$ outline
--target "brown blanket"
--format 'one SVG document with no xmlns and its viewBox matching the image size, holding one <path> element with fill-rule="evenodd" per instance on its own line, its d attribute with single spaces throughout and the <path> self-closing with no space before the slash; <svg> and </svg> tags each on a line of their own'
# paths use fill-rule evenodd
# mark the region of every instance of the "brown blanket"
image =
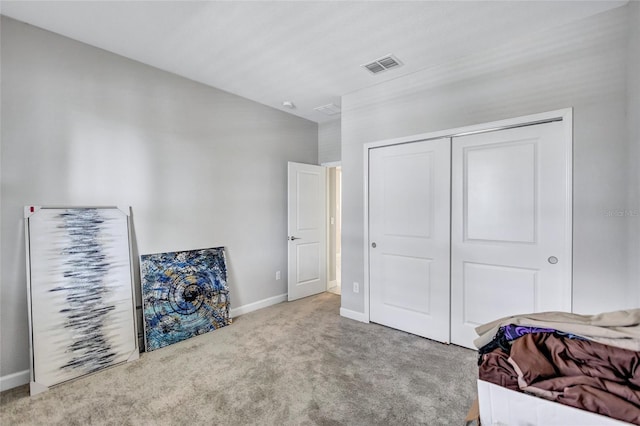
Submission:
<svg viewBox="0 0 640 426">
<path fill-rule="evenodd" d="M 570 339 L 556 336 L 551 333 L 533 333 L 514 340 L 509 355 L 499 349 L 483 356 L 479 374 L 481 379 L 512 389 L 516 389 L 564 404 L 594 412 L 631 423 L 640 425 L 640 353 L 585 340 Z"/>
<path fill-rule="evenodd" d="M 518 383 L 518 376 L 513 367 L 509 362 L 509 355 L 499 348 L 482 356 L 482 362 L 479 369 L 479 379 L 485 381 L 490 382 L 515 391 L 520 391 Z"/>
</svg>

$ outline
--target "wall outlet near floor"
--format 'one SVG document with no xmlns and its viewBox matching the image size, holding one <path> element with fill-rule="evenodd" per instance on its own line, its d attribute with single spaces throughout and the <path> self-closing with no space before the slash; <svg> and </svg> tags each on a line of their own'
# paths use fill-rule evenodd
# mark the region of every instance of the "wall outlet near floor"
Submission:
<svg viewBox="0 0 640 426">
<path fill-rule="evenodd" d="M 353 292 L 355 293 L 359 293 L 359 283 L 357 282 L 353 282 Z"/>
<path fill-rule="evenodd" d="M 278 280 L 282 279 L 281 278 L 281 271 L 277 270 L 279 271 L 276 271 L 275 275 L 275 279 Z"/>
</svg>

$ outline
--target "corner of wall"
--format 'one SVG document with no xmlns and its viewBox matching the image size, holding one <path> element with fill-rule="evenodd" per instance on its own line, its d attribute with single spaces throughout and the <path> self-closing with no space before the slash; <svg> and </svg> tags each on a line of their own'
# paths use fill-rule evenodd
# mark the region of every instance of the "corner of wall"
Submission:
<svg viewBox="0 0 640 426">
<path fill-rule="evenodd" d="M 331 121 L 318 124 L 318 160 L 319 164 L 341 161 L 341 119 Z"/>
</svg>

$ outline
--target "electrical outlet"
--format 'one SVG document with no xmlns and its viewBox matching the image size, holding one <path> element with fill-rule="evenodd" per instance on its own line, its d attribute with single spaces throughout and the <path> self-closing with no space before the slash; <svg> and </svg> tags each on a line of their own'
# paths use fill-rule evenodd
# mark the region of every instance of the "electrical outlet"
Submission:
<svg viewBox="0 0 640 426">
<path fill-rule="evenodd" d="M 353 282 L 353 292 L 355 293 L 359 293 L 359 283 L 357 282 Z"/>
<path fill-rule="evenodd" d="M 281 271 L 277 270 L 279 271 L 276 271 L 275 275 L 275 279 L 278 280 L 282 279 L 281 278 Z"/>
</svg>

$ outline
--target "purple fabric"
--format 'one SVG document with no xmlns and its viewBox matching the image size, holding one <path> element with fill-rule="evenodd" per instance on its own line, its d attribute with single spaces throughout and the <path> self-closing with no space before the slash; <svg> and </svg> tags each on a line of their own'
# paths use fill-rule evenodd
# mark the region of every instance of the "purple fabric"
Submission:
<svg viewBox="0 0 640 426">
<path fill-rule="evenodd" d="M 556 330 L 548 328 L 543 328 L 524 326 L 510 324 L 503 327 L 504 335 L 508 341 L 512 341 L 527 334 L 536 333 L 552 333 L 556 331 Z"/>
<path fill-rule="evenodd" d="M 526 326 L 510 324 L 499 328 L 493 340 L 486 345 L 479 349 L 478 365 L 481 365 L 482 361 L 482 356 L 491 352 L 498 348 L 502 349 L 508 356 L 510 353 L 512 343 L 516 340 L 526 335 L 541 333 L 550 333 L 560 337 L 579 340 L 587 340 L 580 336 L 579 336 L 549 328 L 542 328 L 531 326 Z"/>
</svg>

